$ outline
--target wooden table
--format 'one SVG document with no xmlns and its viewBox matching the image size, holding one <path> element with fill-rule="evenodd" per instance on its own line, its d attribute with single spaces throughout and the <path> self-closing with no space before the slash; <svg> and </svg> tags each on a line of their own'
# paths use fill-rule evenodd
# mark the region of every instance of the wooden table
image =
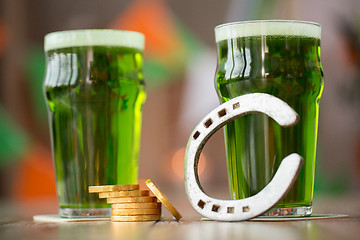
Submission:
<svg viewBox="0 0 360 240">
<path fill-rule="evenodd" d="M 37 204 L 19 207 L 15 202 L 2 203 L 0 209 L 2 214 L 0 218 L 0 239 L 34 239 L 38 240 L 45 239 L 75 240 L 80 239 L 130 239 L 137 240 L 152 239 L 156 240 L 167 239 L 175 240 L 180 239 L 215 239 L 225 240 L 230 239 L 264 239 L 268 240 L 273 239 L 308 239 L 327 240 L 360 239 L 360 196 L 337 198 L 319 198 L 314 204 L 317 213 L 349 214 L 349 218 L 321 220 L 277 222 L 256 222 L 252 221 L 229 223 L 231 222 L 201 221 L 201 217 L 184 202 L 184 205 L 179 204 L 178 209 L 183 213 L 184 217 L 180 222 L 173 221 L 169 213 L 164 210 L 162 221 L 156 222 L 130 223 L 120 223 L 107 221 L 87 222 L 49 223 L 32 221 L 32 214 L 41 214 L 53 212 L 56 207 L 52 204 Z"/>
</svg>

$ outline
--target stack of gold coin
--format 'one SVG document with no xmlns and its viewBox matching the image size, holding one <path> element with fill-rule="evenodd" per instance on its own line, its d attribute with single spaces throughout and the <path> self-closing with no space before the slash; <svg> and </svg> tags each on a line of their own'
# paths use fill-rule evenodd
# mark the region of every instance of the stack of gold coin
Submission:
<svg viewBox="0 0 360 240">
<path fill-rule="evenodd" d="M 147 221 L 158 221 L 161 217 L 161 203 L 171 212 L 174 217 L 178 220 L 182 217 L 176 209 L 171 204 L 168 200 L 150 180 L 145 181 L 147 186 L 155 196 L 150 196 L 149 190 L 140 190 L 138 184 L 126 185 L 114 185 L 92 186 L 89 187 L 89 193 L 98 193 L 100 198 L 107 198 L 107 203 L 111 204 L 111 221 L 124 222 Z M 157 201 L 159 198 L 160 202 Z"/>
<path fill-rule="evenodd" d="M 140 190 L 138 184 L 131 185 L 115 185 L 93 186 L 89 186 L 89 193 L 98 193 L 100 198 L 107 198 L 107 203 L 111 203 L 111 221 L 125 222 L 146 221 L 156 221 L 160 220 L 161 214 L 161 203 L 157 202 L 157 198 L 154 196 L 150 196 L 149 190 Z"/>
</svg>

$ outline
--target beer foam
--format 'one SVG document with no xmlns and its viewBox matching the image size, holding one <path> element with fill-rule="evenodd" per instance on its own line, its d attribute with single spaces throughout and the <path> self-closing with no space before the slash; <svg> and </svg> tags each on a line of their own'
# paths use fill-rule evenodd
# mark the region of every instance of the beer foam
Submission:
<svg viewBox="0 0 360 240">
<path fill-rule="evenodd" d="M 215 27 L 215 35 L 216 43 L 223 40 L 241 37 L 258 36 L 268 35 L 285 36 L 299 36 L 315 38 L 321 39 L 321 28 L 319 24 L 312 22 L 301 21 L 283 20 L 272 20 L 264 21 L 258 20 L 260 21 L 250 21 L 236 22 L 224 24 Z"/>
<path fill-rule="evenodd" d="M 106 29 L 93 29 L 89 30 L 78 30 L 62 31 L 50 33 L 45 36 L 44 43 L 44 48 L 45 52 L 52 50 L 70 47 L 89 46 L 113 46 L 135 48 L 140 50 L 144 50 L 144 35 L 138 32 Z"/>
</svg>

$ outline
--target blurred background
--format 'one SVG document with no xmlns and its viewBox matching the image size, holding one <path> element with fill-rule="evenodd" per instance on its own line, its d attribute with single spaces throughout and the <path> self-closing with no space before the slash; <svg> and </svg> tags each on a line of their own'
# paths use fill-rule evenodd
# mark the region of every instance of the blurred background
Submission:
<svg viewBox="0 0 360 240">
<path fill-rule="evenodd" d="M 360 2 L 356 0 L 210 0 L 206 1 L 188 0 L 70 0 L 0 0 L 0 200 L 24 205 L 43 199 L 50 205 L 49 209 L 56 209 L 56 198 L 47 113 L 42 88 L 45 66 L 43 47 L 44 34 L 55 31 L 75 29 L 106 28 L 133 30 L 143 32 L 146 38 L 144 75 L 147 86 L 147 100 L 144 104 L 139 179 L 152 179 L 181 209 L 186 207 L 183 177 L 183 157 L 188 138 L 196 124 L 211 110 L 219 104 L 214 87 L 214 79 L 216 64 L 216 46 L 214 36 L 214 27 L 225 22 L 258 19 L 289 19 L 313 21 L 322 24 L 322 61 L 325 77 L 325 88 L 320 104 L 318 151 L 315 182 L 315 198 L 323 196 L 333 197 L 359 195 L 360 191 Z M 201 161 L 201 181 L 206 191 L 218 197 L 228 198 L 228 191 L 224 145 L 222 131 L 218 131 L 205 147 Z"/>
</svg>

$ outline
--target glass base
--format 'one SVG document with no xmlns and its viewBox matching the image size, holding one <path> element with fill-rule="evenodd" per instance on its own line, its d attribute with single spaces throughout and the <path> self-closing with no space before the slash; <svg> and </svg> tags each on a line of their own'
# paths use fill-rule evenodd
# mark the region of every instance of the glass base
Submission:
<svg viewBox="0 0 360 240">
<path fill-rule="evenodd" d="M 110 217 L 111 215 L 111 208 L 59 208 L 59 214 L 61 217 L 74 218 L 91 218 Z"/>
<path fill-rule="evenodd" d="M 310 216 L 312 213 L 312 206 L 303 206 L 301 207 L 283 208 L 273 208 L 263 215 L 265 217 L 297 217 Z"/>
</svg>

